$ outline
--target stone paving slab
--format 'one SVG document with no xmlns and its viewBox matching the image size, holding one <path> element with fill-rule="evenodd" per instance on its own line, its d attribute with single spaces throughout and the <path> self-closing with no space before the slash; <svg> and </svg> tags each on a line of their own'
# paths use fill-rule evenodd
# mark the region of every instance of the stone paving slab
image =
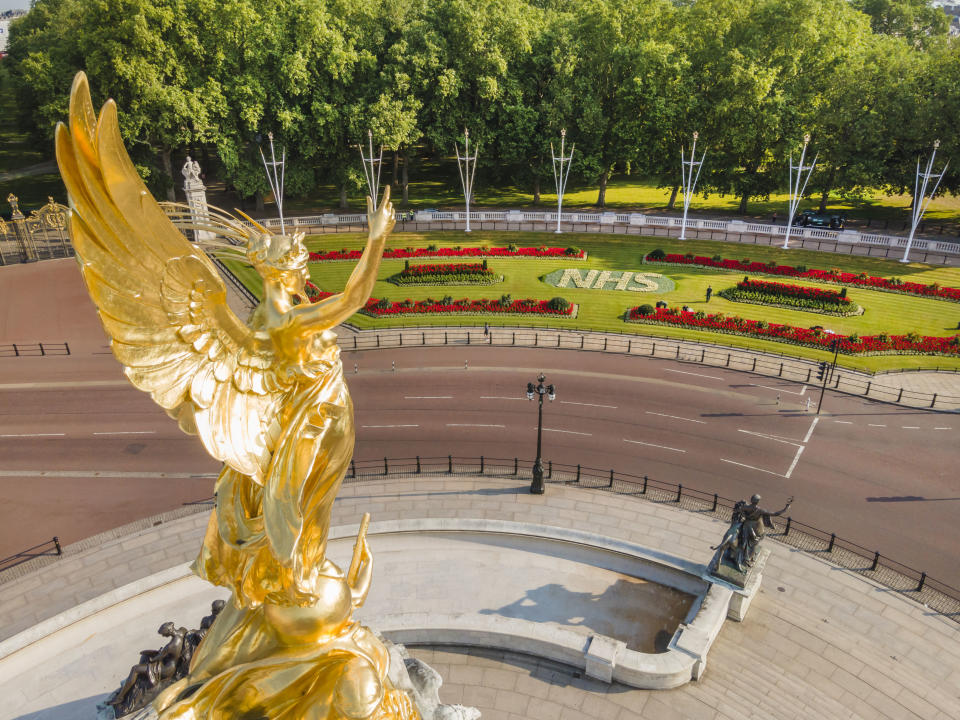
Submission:
<svg viewBox="0 0 960 720">
<path fill-rule="evenodd" d="M 898 595 L 810 555 L 770 542 L 771 552 L 761 589 L 744 624 L 727 624 L 714 644 L 703 679 L 676 690 L 651 692 L 628 691 L 572 677 L 569 671 L 550 669 L 556 682 L 543 683 L 527 665 L 522 673 L 510 669 L 513 660 L 483 658 L 476 654 L 459 657 L 478 658 L 461 664 L 503 670 L 490 685 L 449 681 L 443 701 L 483 706 L 486 720 L 515 717 L 734 718 L 920 718 L 935 720 L 960 717 L 960 624 L 936 615 Z M 521 521 L 598 532 L 705 564 L 710 559 L 709 538 L 720 538 L 722 523 L 668 506 L 621 497 L 614 498 L 621 509 L 634 515 L 621 525 L 598 528 L 591 517 L 605 517 L 611 497 L 571 487 L 549 486 L 545 496 L 530 496 L 526 484 L 507 479 L 459 477 L 445 480 L 417 478 L 350 483 L 343 488 L 334 510 L 334 525 L 355 524 L 363 511 L 377 504 L 374 520 L 456 516 L 462 503 L 470 517 Z M 165 522 L 164 537 L 153 528 L 139 530 L 133 537 L 152 535 L 150 563 L 134 562 L 144 554 L 139 546 L 118 554 L 112 563 L 127 570 L 105 579 L 103 573 L 84 571 L 98 564 L 90 547 L 0 586 L 0 613 L 5 637 L 12 626 L 55 614 L 61 606 L 95 597 L 121 580 L 128 582 L 190 559 L 197 549 L 205 516 L 193 515 Z M 106 541 L 106 548 L 132 541 L 128 537 Z M 617 716 L 609 715 L 609 702 L 619 708 Z M 28 601 L 13 607 L 18 596 Z M 32 589 L 17 593 L 19 584 Z M 578 511 L 564 512 L 571 503 Z"/>
</svg>

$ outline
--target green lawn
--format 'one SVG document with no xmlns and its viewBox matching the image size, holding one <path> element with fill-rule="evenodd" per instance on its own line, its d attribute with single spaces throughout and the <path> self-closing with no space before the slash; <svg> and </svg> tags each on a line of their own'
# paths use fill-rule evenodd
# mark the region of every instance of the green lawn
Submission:
<svg viewBox="0 0 960 720">
<path fill-rule="evenodd" d="M 437 316 L 379 319 L 357 314 L 350 321 L 360 328 L 449 325 L 519 325 L 575 327 L 585 329 L 686 338 L 814 359 L 826 359 L 830 353 L 777 342 L 668 327 L 627 324 L 620 318 L 629 307 L 662 299 L 672 306 L 690 305 L 693 309 L 808 327 L 818 324 L 842 334 L 904 334 L 911 331 L 924 335 L 952 335 L 960 318 L 960 304 L 856 288 L 848 289 L 848 296 L 866 309 L 862 316 L 840 318 L 800 311 L 729 302 L 715 295 L 707 305 L 704 292 L 709 284 L 716 292 L 737 282 L 742 275 L 705 269 L 640 265 L 644 253 L 661 246 L 664 250 L 803 265 L 813 268 L 841 267 L 845 271 L 900 277 L 912 281 L 960 287 L 960 269 L 936 267 L 917 263 L 905 265 L 894 261 L 723 243 L 614 236 L 575 234 L 474 232 L 468 237 L 459 232 L 432 232 L 427 234 L 397 233 L 391 238 L 390 247 L 506 245 L 511 242 L 521 246 L 572 244 L 589 251 L 586 262 L 566 259 L 489 259 L 489 268 L 504 275 L 504 283 L 478 287 L 397 287 L 385 279 L 402 269 L 404 260 L 383 260 L 373 296 L 392 300 L 436 298 L 449 294 L 454 297 L 493 298 L 509 292 L 516 299 L 527 297 L 546 299 L 560 295 L 580 305 L 578 318 L 567 320 L 545 317 Z M 539 279 L 553 270 L 567 267 L 660 272 L 674 280 L 676 288 L 665 294 L 554 288 Z M 841 356 L 841 365 L 869 371 L 922 367 L 947 367 L 960 369 L 960 358 L 891 355 L 870 357 Z M 351 262 L 310 263 L 312 281 L 323 290 L 340 291 L 354 266 Z M 361 233 L 315 236 L 307 240 L 312 251 L 362 248 L 365 238 Z M 259 278 L 251 268 L 230 262 L 231 267 L 256 294 L 260 294 Z"/>
</svg>

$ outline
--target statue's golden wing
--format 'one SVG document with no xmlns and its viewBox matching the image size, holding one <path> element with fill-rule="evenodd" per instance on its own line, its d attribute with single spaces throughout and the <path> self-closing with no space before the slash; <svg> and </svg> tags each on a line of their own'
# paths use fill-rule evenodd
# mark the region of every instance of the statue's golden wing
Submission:
<svg viewBox="0 0 960 720">
<path fill-rule="evenodd" d="M 72 203 L 71 235 L 83 276 L 107 332 L 112 339 L 111 348 L 133 384 L 151 395 L 188 432 L 197 432 L 210 455 L 262 483 L 280 429 L 276 418 L 293 381 L 280 373 L 269 337 L 258 337 L 227 307 L 225 285 L 210 259 L 175 228 L 142 182 L 122 144 L 114 101 L 108 101 L 96 119 L 85 74 L 77 73 L 71 93 L 69 127 L 59 124 L 56 134 L 57 160 Z"/>
</svg>

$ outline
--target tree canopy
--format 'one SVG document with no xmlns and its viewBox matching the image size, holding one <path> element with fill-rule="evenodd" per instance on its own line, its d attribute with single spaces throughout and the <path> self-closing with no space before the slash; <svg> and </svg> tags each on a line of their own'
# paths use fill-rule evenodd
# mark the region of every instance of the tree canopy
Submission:
<svg viewBox="0 0 960 720">
<path fill-rule="evenodd" d="M 322 183 L 340 187 L 342 201 L 363 182 L 356 148 L 370 129 L 401 166 L 403 201 L 412 157 L 448 158 L 468 127 L 487 177 L 525 184 L 538 200 L 542 185 L 553 185 L 549 147 L 563 128 L 578 148 L 572 174 L 599 187 L 597 205 L 604 205 L 606 182 L 614 172 L 638 173 L 670 188 L 679 183 L 679 149 L 696 130 L 709 155 L 699 184 L 703 192 L 734 193 L 745 212 L 748 201 L 786 186 L 788 157 L 798 154 L 805 132 L 820 160 L 809 189 L 825 199 L 831 192 L 852 195 L 877 187 L 911 191 L 916 160 L 938 138 L 945 158 L 960 148 L 956 118 L 960 109 L 960 42 L 948 36 L 945 15 L 924 0 L 281 0 L 35 0 L 27 15 L 12 23 L 8 62 L 24 124 L 42 142 L 50 141 L 56 121 L 65 118 L 68 86 L 76 70 L 86 71 L 98 96 L 115 98 L 121 109 L 121 131 L 141 172 L 156 192 L 172 193 L 174 161 L 189 153 L 217 159 L 222 179 L 243 197 L 261 199 L 268 189 L 258 151 L 269 131 L 288 152 L 287 189 L 304 197 Z M 960 162 L 943 187 L 960 190 Z"/>
</svg>

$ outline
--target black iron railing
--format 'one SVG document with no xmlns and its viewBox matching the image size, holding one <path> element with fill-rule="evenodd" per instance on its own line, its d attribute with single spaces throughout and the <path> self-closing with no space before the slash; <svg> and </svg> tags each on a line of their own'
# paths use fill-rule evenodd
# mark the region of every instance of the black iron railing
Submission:
<svg viewBox="0 0 960 720">
<path fill-rule="evenodd" d="M 481 324 L 435 328 L 412 327 L 360 332 L 341 338 L 341 348 L 346 351 L 359 351 L 415 346 L 476 345 L 509 346 L 611 353 L 676 360 L 714 367 L 722 367 L 805 383 L 815 382 L 817 363 L 777 353 L 743 350 L 705 341 L 686 341 L 658 336 L 619 334 L 574 328 L 527 327 L 485 328 Z M 952 410 L 960 404 L 960 397 L 921 392 L 884 385 L 867 374 L 845 372 L 841 366 L 833 375 L 827 389 L 915 407 Z"/>
<path fill-rule="evenodd" d="M 960 590 L 875 551 L 787 516 L 773 518 L 774 530 L 767 533 L 771 539 L 859 574 L 882 586 L 924 605 L 935 612 L 960 623 Z M 545 482 L 622 495 L 661 504 L 666 504 L 729 522 L 735 501 L 718 494 L 638 475 L 580 465 L 564 464 L 547 461 L 545 471 Z M 436 457 L 415 457 L 351 460 L 344 483 L 355 483 L 388 477 L 442 478 L 469 475 L 497 478 L 515 478 L 529 486 L 533 461 L 519 458 L 471 457 L 449 455 Z M 63 555 L 58 539 L 53 539 L 0 561 L 0 571 L 39 557 L 54 557 Z M 200 513 L 210 502 L 209 498 L 192 503 Z"/>
<path fill-rule="evenodd" d="M 28 357 L 51 356 L 65 356 L 71 354 L 68 342 L 61 343 L 26 343 L 0 344 L 0 357 Z"/>
<path fill-rule="evenodd" d="M 62 556 L 62 548 L 58 537 L 55 535 L 52 539 L 39 544 L 8 557 L 0 560 L 0 571 L 7 569 L 36 558 L 41 557 L 57 557 Z"/>
<path fill-rule="evenodd" d="M 831 533 L 795 520 L 790 516 L 773 518 L 775 529 L 767 533 L 772 539 L 860 574 L 881 585 L 916 601 L 938 613 L 960 622 L 960 590 L 930 577 L 923 571 L 912 568 L 882 554 Z M 712 493 L 639 475 L 585 466 L 547 462 L 545 482 L 614 493 L 663 504 L 671 504 L 683 509 L 729 521 L 735 500 Z M 352 461 L 345 482 L 358 482 L 367 479 L 406 475 L 443 477 L 452 474 L 498 477 L 513 476 L 529 484 L 533 461 L 516 458 L 464 457 L 449 455 L 445 457 L 384 458 Z"/>
</svg>

